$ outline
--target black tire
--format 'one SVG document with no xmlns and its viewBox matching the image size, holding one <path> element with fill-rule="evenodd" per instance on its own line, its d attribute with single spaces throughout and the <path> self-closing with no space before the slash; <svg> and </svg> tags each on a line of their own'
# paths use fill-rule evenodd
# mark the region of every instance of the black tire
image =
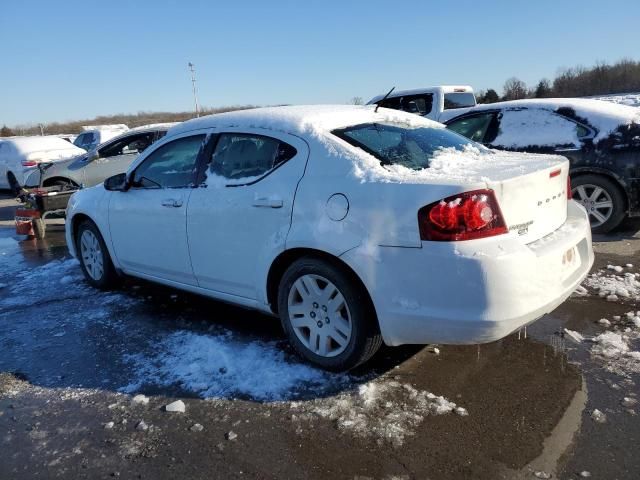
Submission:
<svg viewBox="0 0 640 480">
<path fill-rule="evenodd" d="M 114 267 L 104 240 L 97 227 L 91 220 L 86 220 L 79 225 L 75 235 L 76 251 L 84 275 L 87 282 L 96 288 L 103 290 L 108 290 L 118 286 L 120 279 Z M 90 273 L 91 267 L 88 267 L 87 261 L 84 257 L 81 242 L 85 231 L 89 231 L 94 236 L 98 243 L 100 252 L 94 251 L 95 256 L 99 255 L 102 261 L 102 274 L 97 276 L 96 272 Z"/>
<path fill-rule="evenodd" d="M 45 221 L 41 218 L 35 218 L 32 220 L 32 224 L 35 238 L 38 239 L 44 239 L 46 235 L 46 228 Z"/>
<path fill-rule="evenodd" d="M 9 187 L 10 190 L 12 194 L 16 196 L 20 193 L 21 187 L 15 176 L 11 171 L 7 175 L 7 179 Z"/>
<path fill-rule="evenodd" d="M 332 371 L 344 371 L 349 370 L 365 362 L 375 354 L 382 344 L 382 340 L 374 308 L 370 299 L 363 286 L 348 272 L 338 264 L 311 257 L 304 257 L 291 264 L 285 272 L 280 282 L 278 292 L 278 309 L 282 325 L 293 347 L 303 358 L 324 369 Z M 315 275 L 330 281 L 342 295 L 348 308 L 351 324 L 351 334 L 348 342 L 341 353 L 330 357 L 316 354 L 298 338 L 291 323 L 289 312 L 289 296 L 294 283 L 304 275 Z"/>
<path fill-rule="evenodd" d="M 624 194 L 620 187 L 613 181 L 605 176 L 596 174 L 586 174 L 572 178 L 572 194 L 574 199 L 580 202 L 579 198 L 578 187 L 592 185 L 600 188 L 610 197 L 613 207 L 606 221 L 598 225 L 593 225 L 594 217 L 590 210 L 586 205 L 587 210 L 590 214 L 589 218 L 592 223 L 592 232 L 599 234 L 607 233 L 618 226 L 626 216 L 626 202 Z"/>
</svg>

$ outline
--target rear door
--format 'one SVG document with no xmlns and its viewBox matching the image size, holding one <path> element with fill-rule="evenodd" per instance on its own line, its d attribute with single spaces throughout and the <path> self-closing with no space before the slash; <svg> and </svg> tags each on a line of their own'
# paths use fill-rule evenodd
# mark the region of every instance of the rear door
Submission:
<svg viewBox="0 0 640 480">
<path fill-rule="evenodd" d="M 278 252 L 283 250 L 290 225 L 293 203 L 297 185 L 304 173 L 309 152 L 306 142 L 296 136 L 270 131 L 266 136 L 264 130 L 231 129 L 217 135 L 212 146 L 204 183 L 193 191 L 189 200 L 187 226 L 189 245 L 194 272 L 200 286 L 215 291 L 257 300 L 262 279 L 260 275 Z"/>
<path fill-rule="evenodd" d="M 116 257 L 126 271 L 130 273 L 147 275 L 160 279 L 192 285 L 196 284 L 190 258 L 186 232 L 186 214 L 189 198 L 195 187 L 197 166 L 206 135 L 202 133 L 188 133 L 163 144 L 147 155 L 132 173 L 132 187 L 125 192 L 110 192 L 109 219 L 111 238 Z"/>
</svg>

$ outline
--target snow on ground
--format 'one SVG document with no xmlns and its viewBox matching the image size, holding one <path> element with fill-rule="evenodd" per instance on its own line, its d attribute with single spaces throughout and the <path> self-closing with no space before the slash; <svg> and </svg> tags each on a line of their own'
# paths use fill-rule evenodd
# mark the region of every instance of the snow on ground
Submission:
<svg viewBox="0 0 640 480">
<path fill-rule="evenodd" d="M 357 391 L 348 391 L 334 397 L 291 403 L 291 409 L 295 412 L 291 420 L 303 423 L 312 423 L 317 419 L 331 419 L 339 430 L 360 437 L 375 439 L 379 443 L 387 442 L 396 447 L 401 446 L 407 436 L 414 435 L 427 416 L 455 413 L 460 416 L 468 416 L 467 410 L 444 398 L 425 391 L 419 390 L 408 384 L 404 384 L 394 380 L 378 379 L 358 386 Z M 302 431 L 306 428 L 302 424 L 298 430 Z"/>
<path fill-rule="evenodd" d="M 592 99 L 599 100 L 625 105 L 636 107 L 640 107 L 640 93 L 629 93 L 627 94 L 617 94 L 605 95 L 601 96 L 589 97 Z"/>
<path fill-rule="evenodd" d="M 127 359 L 137 373 L 136 381 L 121 390 L 128 392 L 138 391 L 146 385 L 177 386 L 194 393 L 204 399 L 223 398 L 248 398 L 262 401 L 283 400 L 297 397 L 304 389 L 312 389 L 319 392 L 348 380 L 345 376 L 331 375 L 304 364 L 289 360 L 285 352 L 273 342 L 249 341 L 237 338 L 228 330 L 207 334 L 196 333 L 180 329 L 154 344 L 152 353 L 131 355 Z"/>
<path fill-rule="evenodd" d="M 601 270 L 588 276 L 584 281 L 582 286 L 595 291 L 601 297 L 605 298 L 610 301 L 616 301 L 620 299 L 624 299 L 640 301 L 640 274 L 627 271 L 623 271 L 631 267 L 627 267 L 609 265 L 606 270 Z"/>
</svg>

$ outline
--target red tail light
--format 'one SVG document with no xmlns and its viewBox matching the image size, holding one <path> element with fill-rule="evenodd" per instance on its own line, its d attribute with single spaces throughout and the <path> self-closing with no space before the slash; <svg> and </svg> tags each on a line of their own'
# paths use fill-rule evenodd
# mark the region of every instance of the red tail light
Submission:
<svg viewBox="0 0 640 480">
<path fill-rule="evenodd" d="M 567 177 L 567 196 L 568 200 L 571 200 L 573 197 L 571 184 L 571 180 L 569 174 Z"/>
<path fill-rule="evenodd" d="M 476 190 L 449 197 L 421 208 L 418 212 L 418 219 L 421 239 L 425 241 L 461 241 L 487 237 L 509 233 L 493 191 L 489 190 Z"/>
<path fill-rule="evenodd" d="M 24 167 L 32 167 L 37 166 L 37 162 L 33 160 L 24 160 L 21 162 Z"/>
</svg>

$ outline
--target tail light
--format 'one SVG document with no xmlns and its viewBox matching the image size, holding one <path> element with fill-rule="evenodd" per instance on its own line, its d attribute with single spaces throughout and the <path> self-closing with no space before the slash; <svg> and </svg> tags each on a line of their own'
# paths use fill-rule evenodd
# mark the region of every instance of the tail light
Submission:
<svg viewBox="0 0 640 480">
<path fill-rule="evenodd" d="M 568 200 L 571 200 L 573 197 L 571 183 L 571 179 L 569 175 L 567 175 L 567 196 Z"/>
<path fill-rule="evenodd" d="M 25 167 L 33 167 L 37 166 L 37 162 L 34 160 L 24 160 L 20 163 Z"/>
<path fill-rule="evenodd" d="M 425 241 L 461 241 L 488 237 L 508 233 L 507 227 L 494 194 L 493 190 L 477 190 L 449 197 L 421 208 L 418 212 L 418 220 L 421 239 Z"/>
</svg>

